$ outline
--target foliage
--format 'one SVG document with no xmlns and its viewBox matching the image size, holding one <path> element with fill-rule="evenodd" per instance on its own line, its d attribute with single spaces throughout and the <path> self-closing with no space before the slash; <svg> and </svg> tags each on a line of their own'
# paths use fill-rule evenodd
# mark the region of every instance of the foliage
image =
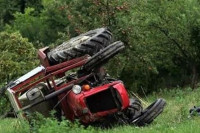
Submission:
<svg viewBox="0 0 200 133">
<path fill-rule="evenodd" d="M 124 52 L 110 62 L 107 66 L 108 72 L 112 75 L 119 78 L 124 81 L 127 87 L 131 90 L 141 92 L 141 87 L 146 92 L 150 92 L 159 88 L 167 87 L 191 85 L 194 89 L 197 85 L 199 72 L 198 68 L 200 64 L 199 56 L 199 34 L 200 20 L 199 22 L 200 13 L 199 0 L 193 0 L 185 1 L 151 0 L 137 1 L 130 0 L 126 1 L 122 0 L 114 1 L 116 0 L 61 0 L 57 1 L 53 0 L 40 0 L 38 1 L 32 0 L 19 3 L 16 2 L 10 3 L 13 10 L 5 8 L 14 18 L 10 18 L 8 22 L 3 22 L 3 25 L 8 24 L 6 30 L 10 32 L 14 32 L 19 31 L 22 36 L 28 38 L 37 48 L 52 44 L 57 45 L 68 39 L 86 31 L 100 27 L 109 27 L 113 33 L 115 40 L 122 40 L 125 44 L 126 48 Z M 24 5 L 24 10 L 18 9 Z M 6 20 L 3 16 L 2 14 L 1 19 Z M 18 5 L 15 10 L 14 5 Z"/>
<path fill-rule="evenodd" d="M 44 133 L 48 132 L 49 133 L 55 133 L 53 132 L 61 133 L 65 132 L 78 133 L 85 133 L 89 132 L 94 133 L 96 132 L 94 128 L 88 127 L 89 128 L 84 128 L 84 126 L 79 124 L 78 122 L 73 122 L 73 123 L 63 118 L 63 120 L 61 121 L 56 120 L 58 119 L 53 118 L 49 117 L 51 118 L 45 118 L 39 114 L 37 114 L 37 117 L 40 119 L 35 120 L 31 120 L 34 121 L 33 126 L 33 128 L 31 129 L 33 132 Z"/>
<path fill-rule="evenodd" d="M 13 20 L 13 13 L 20 10 L 19 4 L 19 0 L 15 1 L 0 0 L 0 11 L 1 9 L 0 18 L 0 30 L 4 30 L 3 29 L 6 23 L 10 23 L 11 20 Z"/>
<path fill-rule="evenodd" d="M 128 1 L 127 2 L 117 1 L 118 2 L 112 1 L 109 4 L 108 1 L 78 0 L 71 1 L 67 0 L 54 1 L 52 0 L 51 1 L 43 0 L 42 5 L 43 9 L 39 15 L 35 15 L 33 7 L 30 9 L 25 9 L 25 13 L 21 12 L 18 12 L 14 15 L 15 19 L 12 24 L 11 27 L 13 31 L 19 30 L 24 37 L 28 37 L 30 41 L 35 43 L 39 42 L 48 45 L 52 43 L 55 43 L 57 39 L 64 35 L 63 41 L 79 34 L 95 28 L 106 26 L 112 26 L 115 22 L 115 14 L 122 11 L 124 12 L 128 9 L 127 5 Z M 118 6 L 121 5 L 123 6 Z"/>
<path fill-rule="evenodd" d="M 29 41 L 34 43 L 34 46 L 38 47 L 38 48 L 43 46 L 41 40 L 45 38 L 47 40 L 48 40 L 48 36 L 45 33 L 48 28 L 43 21 L 43 19 L 39 17 L 35 17 L 35 9 L 33 8 L 26 8 L 25 11 L 25 13 L 18 12 L 14 14 L 14 16 L 15 18 L 13 27 L 9 26 L 7 26 L 7 31 L 20 31 L 21 35 L 29 39 Z"/>
<path fill-rule="evenodd" d="M 76 133 L 86 133 L 90 132 L 92 133 L 96 133 L 96 129 L 90 126 L 86 128 L 78 122 L 73 122 L 73 123 L 63 118 L 63 120 L 62 121 L 58 121 L 58 120 L 52 117 L 46 118 L 40 114 L 38 113 L 36 113 L 34 117 L 34 118 L 29 119 L 29 121 L 20 119 L 4 119 L 0 121 L 0 132 L 8 133 L 12 132 L 13 133 L 19 133 L 17 132 L 24 133 L 30 132 L 33 133 L 61 133 L 65 132 Z M 9 125 L 11 126 L 8 126 Z"/>
<path fill-rule="evenodd" d="M 198 19 L 200 15 L 199 10 L 200 10 L 199 5 L 199 0 L 185 1 L 162 1 L 156 0 L 158 1 L 147 2 L 149 3 L 145 4 L 142 12 L 146 12 L 142 16 L 145 26 L 146 30 L 144 29 L 140 30 L 146 33 L 146 42 L 149 46 L 149 48 L 152 48 L 151 53 L 154 54 L 154 63 L 161 74 L 162 74 L 163 67 L 169 76 L 169 74 L 184 81 L 185 82 L 189 82 L 184 80 L 185 75 L 189 76 L 186 80 L 190 79 L 193 88 L 195 83 L 198 79 L 198 73 L 199 73 L 197 69 L 199 65 L 199 56 L 198 51 L 200 47 L 199 42 L 198 35 L 200 24 Z M 149 10 L 152 12 L 148 14 Z M 164 58 L 162 57 L 164 54 Z"/>
<path fill-rule="evenodd" d="M 199 67 L 199 56 L 198 51 L 200 47 L 199 42 L 199 11 L 199 1 L 197 0 L 186 1 L 182 0 L 178 1 L 158 0 L 152 1 L 136 1 L 132 2 L 132 7 L 128 14 L 122 18 L 117 16 L 119 26 L 123 26 L 124 32 L 126 37 L 124 42 L 126 42 L 128 50 L 126 50 L 125 54 L 124 59 L 121 64 L 125 63 L 120 75 L 122 80 L 127 84 L 129 88 L 134 88 L 138 89 L 145 88 L 145 90 L 150 91 L 157 88 L 176 86 L 182 86 L 190 83 L 192 87 L 196 87 L 196 83 L 198 82 L 198 78 L 199 72 L 197 68 Z M 123 39 L 121 35 L 119 38 Z"/>
<path fill-rule="evenodd" d="M 5 30 L 4 28 L 6 24 L 11 24 L 14 19 L 14 15 L 17 11 L 18 12 L 24 13 L 25 8 L 31 7 L 35 8 L 35 10 L 34 14 L 38 14 L 42 8 L 41 0 L 14 0 L 16 1 L 10 0 L 0 0 L 0 11 L 1 9 L 0 18 L 0 31 Z"/>
<path fill-rule="evenodd" d="M 5 32 L 1 32 L 0 35 L 0 50 L 1 54 L 0 59 L 0 82 L 3 83 L 8 82 L 13 79 L 24 74 L 34 68 L 37 62 L 36 59 L 36 51 L 32 44 L 25 38 L 22 37 L 18 32 L 12 33 Z"/>
<path fill-rule="evenodd" d="M 161 88 L 169 87 L 190 85 L 194 88 L 197 87 L 199 81 L 200 53 L 200 5 L 199 0 L 180 0 L 176 1 L 162 0 L 125 0 L 58 0 L 17 0 L 13 1 L 7 0 L 0 0 L 0 32 L 0 49 L 1 53 L 0 60 L 0 85 L 18 77 L 27 72 L 37 64 L 36 57 L 36 48 L 42 47 L 46 44 L 48 46 L 52 44 L 57 45 L 70 38 L 89 30 L 101 27 L 109 27 L 114 35 L 115 40 L 121 40 L 125 43 L 126 49 L 120 54 L 109 62 L 106 67 L 111 75 L 119 78 L 126 84 L 126 88 L 142 93 L 157 91 Z M 185 90 L 180 89 L 169 90 L 163 89 L 158 93 L 148 97 L 149 102 L 158 97 L 163 97 L 167 99 L 168 105 L 164 113 L 151 125 L 147 127 L 141 128 L 129 126 L 119 127 L 115 127 L 111 129 L 105 130 L 93 128 L 85 128 L 76 123 L 71 123 L 66 120 L 60 122 L 53 118 L 42 118 L 38 121 L 33 121 L 34 127 L 30 127 L 27 121 L 12 120 L 7 119 L 0 121 L 0 132 L 35 132 L 131 132 L 199 132 L 199 118 L 188 119 L 188 109 L 192 107 L 194 103 L 199 104 L 199 89 L 193 90 L 189 89 Z M 6 99 L 1 99 L 0 104 L 0 108 L 9 108 Z M 5 110 L 0 110 L 1 115 Z M 11 125 L 8 129 L 7 125 Z"/>
<path fill-rule="evenodd" d="M 17 119 L 3 119 L 5 120 L 1 120 L 0 123 L 0 132 L 5 133 L 20 133 L 18 132 L 22 133 L 26 133 L 30 131 L 30 129 L 27 121 L 25 121 Z"/>
</svg>

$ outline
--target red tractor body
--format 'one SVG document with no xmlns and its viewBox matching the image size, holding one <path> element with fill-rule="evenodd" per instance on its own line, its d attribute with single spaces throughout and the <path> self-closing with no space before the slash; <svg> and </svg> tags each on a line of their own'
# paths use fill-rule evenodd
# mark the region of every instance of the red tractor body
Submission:
<svg viewBox="0 0 200 133">
<path fill-rule="evenodd" d="M 122 81 L 113 78 L 107 73 L 103 67 L 109 60 L 125 48 L 123 42 L 119 41 L 113 42 L 111 45 L 112 39 L 112 33 L 106 28 L 100 28 L 98 29 L 92 30 L 71 39 L 50 51 L 48 47 L 39 50 L 38 53 L 41 65 L 14 81 L 2 88 L 0 88 L 0 96 L 6 92 L 12 105 L 13 110 L 10 111 L 13 115 L 22 118 L 28 118 L 29 115 L 37 111 L 47 117 L 51 110 L 56 110 L 56 116 L 59 120 L 63 116 L 72 121 L 79 119 L 81 123 L 88 124 L 95 124 L 102 123 L 110 125 L 113 121 L 119 124 L 135 124 L 139 126 L 143 126 L 152 122 L 163 110 L 166 103 L 164 99 L 159 99 L 143 110 L 141 101 L 135 97 L 129 97 Z"/>
<path fill-rule="evenodd" d="M 120 111 L 128 107 L 129 105 L 129 98 L 126 90 L 123 85 L 120 81 L 116 81 L 105 85 L 93 88 L 87 91 L 83 91 L 79 94 L 75 94 L 71 91 L 67 92 L 61 96 L 60 97 L 61 100 L 67 94 L 66 99 L 62 101 L 62 108 L 67 118 L 73 120 L 78 117 L 83 123 L 93 122 L 109 114 L 116 113 L 114 112 Z"/>
<path fill-rule="evenodd" d="M 82 66 L 89 58 L 89 56 L 85 56 L 61 63 L 57 65 L 50 66 L 45 60 L 46 58 L 44 53 L 46 49 L 39 49 L 39 55 L 40 59 L 43 66 L 38 67 L 20 78 L 13 82 L 11 86 L 7 89 L 8 95 L 15 111 L 19 117 L 27 117 L 22 111 L 30 107 L 30 105 L 26 104 L 27 102 L 24 102 L 23 94 L 26 95 L 26 101 L 29 93 L 25 94 L 30 91 L 28 90 L 33 90 L 38 87 L 42 82 L 46 87 L 47 91 L 51 91 L 54 93 L 47 93 L 47 97 L 50 99 L 57 97 L 63 114 L 69 119 L 73 121 L 74 119 L 79 118 L 83 123 L 87 123 L 96 121 L 107 115 L 126 109 L 129 105 L 129 99 L 128 94 L 122 82 L 120 81 L 114 81 L 109 83 L 105 83 L 99 86 L 92 87 L 88 90 L 81 90 L 80 94 L 75 94 L 72 89 L 64 90 L 67 86 L 73 85 L 71 86 L 78 84 L 86 79 L 91 76 L 91 74 L 85 75 L 76 79 L 72 80 L 68 82 L 64 82 L 61 84 L 57 83 L 56 79 L 66 76 L 66 72 L 75 68 Z M 42 103 L 41 100 L 36 100 L 42 98 L 38 96 L 39 97 L 30 102 L 36 103 L 34 106 Z M 42 101 L 46 101 L 45 97 L 44 97 Z M 41 95 L 46 95 L 42 93 Z M 40 112 L 39 110 L 36 111 Z"/>
</svg>

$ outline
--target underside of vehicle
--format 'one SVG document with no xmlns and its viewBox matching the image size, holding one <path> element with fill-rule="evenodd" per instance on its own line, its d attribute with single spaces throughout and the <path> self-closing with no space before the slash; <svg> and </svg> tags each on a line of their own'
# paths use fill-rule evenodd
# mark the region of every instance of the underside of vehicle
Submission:
<svg viewBox="0 0 200 133">
<path fill-rule="evenodd" d="M 80 36 L 71 39 L 52 50 L 47 47 L 45 48 L 39 49 L 38 54 L 41 64 L 41 65 L 13 82 L 9 83 L 6 87 L 2 88 L 8 96 L 14 110 L 13 113 L 17 115 L 17 117 L 25 119 L 31 114 L 38 112 L 48 117 L 51 110 L 56 110 L 58 119 L 63 116 L 72 121 L 78 118 L 82 124 L 90 124 L 99 123 L 103 124 L 113 122 L 123 124 L 132 124 L 142 126 L 149 124 L 162 112 L 166 103 L 164 99 L 158 99 L 147 108 L 143 109 L 141 101 L 134 97 L 130 98 L 126 89 L 122 81 L 111 77 L 105 70 L 103 66 L 105 64 L 113 57 L 124 49 L 124 44 L 120 41 L 112 42 L 112 33 L 106 28 L 100 28 L 80 35 Z"/>
</svg>

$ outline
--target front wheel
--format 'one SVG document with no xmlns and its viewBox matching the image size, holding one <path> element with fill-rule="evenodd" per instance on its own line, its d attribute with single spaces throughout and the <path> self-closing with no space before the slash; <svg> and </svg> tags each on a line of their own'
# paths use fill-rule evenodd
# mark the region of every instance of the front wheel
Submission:
<svg viewBox="0 0 200 133">
<path fill-rule="evenodd" d="M 129 106 L 125 112 L 126 116 L 130 119 L 133 119 L 140 115 L 141 115 L 141 113 L 143 109 L 143 108 L 142 104 L 140 100 L 135 98 L 130 98 L 130 102 Z"/>
<path fill-rule="evenodd" d="M 158 115 L 162 113 L 165 105 L 166 105 L 166 101 L 164 99 L 160 98 L 150 105 L 140 113 L 142 114 L 140 115 L 136 118 L 135 117 L 132 121 L 131 119 L 131 123 L 136 125 L 139 126 L 144 126 L 149 124 L 153 122 L 153 121 Z"/>
<path fill-rule="evenodd" d="M 89 72 L 98 67 L 99 67 L 104 64 L 110 59 L 120 52 L 120 51 L 124 49 L 125 47 L 123 43 L 124 42 L 118 41 L 116 41 L 95 54 L 83 65 L 83 70 L 87 71 L 88 72 Z"/>
</svg>

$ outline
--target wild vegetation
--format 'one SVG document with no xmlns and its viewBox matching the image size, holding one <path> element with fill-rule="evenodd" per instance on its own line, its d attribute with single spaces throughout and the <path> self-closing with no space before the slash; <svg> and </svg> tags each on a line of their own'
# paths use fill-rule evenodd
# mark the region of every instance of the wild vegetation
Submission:
<svg viewBox="0 0 200 133">
<path fill-rule="evenodd" d="M 36 53 L 36 49 L 46 46 L 53 47 L 77 35 L 85 32 L 89 30 L 101 27 L 109 27 L 111 30 L 116 40 L 121 40 L 125 43 L 126 49 L 117 57 L 112 60 L 106 67 L 110 74 L 123 80 L 129 91 L 133 91 L 139 93 L 153 94 L 149 97 L 150 101 L 158 95 L 167 99 L 168 103 L 167 108 L 162 116 L 158 118 L 153 125 L 144 128 L 130 127 L 132 126 L 122 127 L 117 127 L 112 130 L 103 130 L 91 128 L 87 129 L 81 128 L 82 132 L 92 131 L 107 132 L 129 132 L 129 130 L 136 132 L 181 132 L 197 132 L 199 120 L 191 120 L 187 118 L 188 112 L 188 108 L 194 104 L 198 104 L 200 72 L 198 68 L 200 67 L 200 1 L 198 0 L 109 0 L 29 0 L 18 0 L 12 1 L 4 0 L 0 0 L 0 50 L 1 54 L 0 59 L 0 85 L 2 86 L 31 70 L 39 64 Z M 26 123 L 16 120 L 7 120 L 0 121 L 0 131 L 25 132 L 31 130 Z M 71 125 L 66 121 L 59 123 L 55 120 L 47 119 L 45 124 L 37 128 L 38 132 L 43 132 L 43 130 L 48 128 L 51 133 L 59 125 L 60 132 L 63 130 L 71 130 L 71 126 L 76 127 L 73 132 L 78 132 L 79 128 L 78 125 Z M 0 114 L 3 113 L 2 107 L 8 106 L 5 99 L 0 99 Z M 9 123 L 13 124 L 19 131 L 14 128 L 3 128 Z M 184 87 L 192 87 L 192 92 Z M 170 88 L 181 87 L 178 89 L 170 90 Z M 155 94 L 156 91 L 161 93 Z M 171 93 L 167 93 L 169 89 Z"/>
<path fill-rule="evenodd" d="M 165 89 L 159 92 L 154 93 L 143 100 L 145 104 L 149 104 L 157 98 L 162 97 L 167 100 L 167 105 L 164 111 L 160 116 L 155 119 L 153 123 L 148 126 L 144 127 L 138 127 L 129 125 L 119 126 L 115 124 L 113 128 L 107 129 L 103 129 L 95 127 L 88 127 L 86 128 L 76 122 L 72 123 L 66 120 L 59 122 L 53 118 L 44 118 L 39 115 L 36 119 L 31 122 L 32 127 L 26 121 L 15 119 L 5 119 L 0 121 L 0 132 L 7 133 L 20 133 L 34 132 L 39 133 L 61 133 L 65 132 L 80 133 L 121 133 L 121 132 L 126 133 L 162 133 L 199 133 L 200 131 L 199 124 L 200 120 L 199 116 L 194 116 L 190 118 L 189 115 L 189 109 L 196 105 L 200 105 L 199 97 L 200 93 L 200 89 L 193 90 L 189 88 L 185 89 L 184 92 L 181 88 L 177 88 L 172 90 Z"/>
<path fill-rule="evenodd" d="M 61 0 L 57 1 L 53 0 L 32 0 L 28 1 L 22 0 L 11 1 L 1 0 L 0 4 L 0 8 L 2 11 L 0 14 L 0 28 L 3 33 L 12 36 L 14 32 L 22 35 L 22 39 L 27 38 L 27 43 L 31 43 L 35 49 L 45 46 L 55 46 L 83 32 L 100 27 L 109 27 L 113 33 L 116 40 L 122 40 L 126 46 L 126 50 L 117 58 L 107 66 L 108 71 L 113 75 L 123 80 L 128 88 L 133 91 L 140 92 L 141 88 L 147 92 L 167 87 L 185 86 L 189 85 L 193 88 L 198 87 L 199 76 L 199 72 L 198 68 L 200 64 L 199 57 L 199 51 L 200 47 L 199 42 L 200 28 L 200 13 L 199 0 L 191 0 L 187 1 L 183 0 L 176 1 L 160 0 L 144 1 L 120 0 L 116 1 L 112 0 Z M 0 82 L 2 84 L 9 80 L 17 77 L 26 72 L 26 71 L 21 68 L 22 72 L 18 69 L 17 74 L 12 73 L 13 76 L 5 78 Z M 5 69 L 3 64 L 0 71 L 2 73 L 8 73 L 17 69 L 11 65 Z M 29 58 L 36 58 L 36 54 L 29 54 Z M 33 65 L 28 62 L 26 64 L 29 66 L 35 67 L 37 65 Z M 5 45 L 15 45 L 12 41 Z M 30 52 L 30 47 L 25 46 L 26 50 Z M 1 52 L 5 52 L 7 49 L 1 49 Z M 10 56 L 8 52 L 7 52 L 6 56 Z M 16 60 L 14 58 L 7 61 Z M 111 67 L 117 65 L 121 67 Z M 9 36 L 6 40 L 10 40 Z"/>
</svg>

